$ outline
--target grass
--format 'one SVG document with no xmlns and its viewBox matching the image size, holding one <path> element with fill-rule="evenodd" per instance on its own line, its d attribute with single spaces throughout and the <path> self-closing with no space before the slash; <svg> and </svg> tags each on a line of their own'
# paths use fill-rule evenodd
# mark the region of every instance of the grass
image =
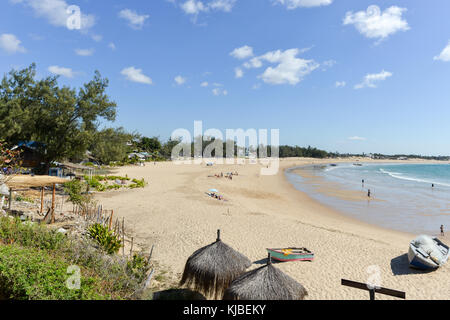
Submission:
<svg viewBox="0 0 450 320">
<path fill-rule="evenodd" d="M 18 195 L 15 197 L 15 201 L 20 202 L 25 202 L 34 203 L 34 200 L 32 198 L 20 195 Z"/>
</svg>

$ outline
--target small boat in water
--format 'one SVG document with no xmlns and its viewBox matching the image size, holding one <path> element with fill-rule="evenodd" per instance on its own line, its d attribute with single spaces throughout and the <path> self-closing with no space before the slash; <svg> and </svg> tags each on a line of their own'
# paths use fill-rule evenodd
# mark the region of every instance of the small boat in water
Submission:
<svg viewBox="0 0 450 320">
<path fill-rule="evenodd" d="M 269 249 L 268 247 L 267 251 L 271 254 L 272 259 L 285 262 L 288 261 L 312 261 L 314 258 L 314 254 L 309 250 L 305 248 L 289 248 L 273 249 Z"/>
<path fill-rule="evenodd" d="M 336 164 L 330 164 L 330 166 L 335 167 L 338 165 Z"/>
<path fill-rule="evenodd" d="M 436 269 L 446 263 L 449 257 L 450 252 L 448 246 L 442 243 L 439 239 L 425 235 L 422 235 L 411 241 L 408 253 L 408 259 L 411 267 L 418 269 L 425 270 L 431 270 Z"/>
</svg>

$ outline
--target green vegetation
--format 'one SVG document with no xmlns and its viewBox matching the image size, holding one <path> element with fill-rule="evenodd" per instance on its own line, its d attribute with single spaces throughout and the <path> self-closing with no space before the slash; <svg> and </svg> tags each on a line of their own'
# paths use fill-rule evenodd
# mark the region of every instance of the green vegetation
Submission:
<svg viewBox="0 0 450 320">
<path fill-rule="evenodd" d="M 149 138 L 147 137 L 142 137 L 137 145 L 141 150 L 146 152 L 153 153 L 158 152 L 161 150 L 162 146 L 161 142 L 160 142 L 158 137 Z"/>
<path fill-rule="evenodd" d="M 142 180 L 133 179 L 132 181 L 133 183 L 128 187 L 133 188 L 144 188 L 146 183 L 145 182 L 144 178 L 140 179 Z"/>
<path fill-rule="evenodd" d="M 18 195 L 15 197 L 15 201 L 20 202 L 25 202 L 34 203 L 34 200 L 32 198 L 20 195 Z"/>
<path fill-rule="evenodd" d="M 101 119 L 109 121 L 115 120 L 116 112 L 116 103 L 110 100 L 106 92 L 108 85 L 108 80 L 101 77 L 100 73 L 96 71 L 93 79 L 78 90 L 65 86 L 61 87 L 58 83 L 58 77 L 53 76 L 36 79 L 36 64 L 22 70 L 12 70 L 4 77 L 0 84 L 0 138 L 5 140 L 12 144 L 16 144 L 20 141 L 39 141 L 42 145 L 41 155 L 45 164 L 41 170 L 47 173 L 52 161 L 61 161 L 68 158 L 83 156 L 92 140 Z"/>
<path fill-rule="evenodd" d="M 117 184 L 116 183 L 110 184 L 106 183 L 109 181 L 114 181 L 118 180 L 123 181 L 130 181 L 131 179 L 127 177 L 115 176 L 100 176 L 98 175 L 90 177 L 86 175 L 84 178 L 89 188 L 92 188 L 99 192 L 110 190 L 115 190 L 126 187 L 133 188 L 131 189 L 138 188 L 145 188 L 145 180 L 143 179 L 139 180 L 133 179 L 131 184 L 127 185 Z"/>
<path fill-rule="evenodd" d="M 108 254 L 112 254 L 117 253 L 122 246 L 121 241 L 118 235 L 114 234 L 114 232 L 110 231 L 107 227 L 97 223 L 90 226 L 88 230 L 89 236 L 97 242 Z"/>
<path fill-rule="evenodd" d="M 78 179 L 74 179 L 69 181 L 64 184 L 64 190 L 69 196 L 68 202 L 69 201 L 85 210 L 94 203 L 93 197 L 88 192 L 89 184 Z"/>
<path fill-rule="evenodd" d="M 12 299 L 46 300 L 51 299 L 125 299 L 136 298 L 136 293 L 140 292 L 150 267 L 146 257 L 139 253 L 135 253 L 131 259 L 121 258 L 116 255 L 106 253 L 104 249 L 98 247 L 88 238 L 73 238 L 51 230 L 47 227 L 28 222 L 22 222 L 18 219 L 4 217 L 0 219 L 0 296 Z M 68 267 L 77 266 L 80 270 L 80 289 L 71 290 L 65 284 L 73 274 Z"/>
<path fill-rule="evenodd" d="M 65 285 L 69 275 L 67 273 L 69 265 L 67 261 L 60 257 L 55 257 L 44 251 L 40 251 L 33 248 L 22 248 L 14 245 L 10 246 L 0 246 L 0 293 L 4 296 L 17 300 L 64 300 L 97 299 L 104 298 L 95 291 L 96 279 L 89 277 L 81 277 L 81 282 L 80 289 L 76 290 L 71 290 Z"/>
<path fill-rule="evenodd" d="M 132 148 L 126 144 L 137 136 L 126 132 L 122 127 L 119 128 L 108 128 L 98 132 L 96 132 L 93 138 L 93 142 L 90 147 L 92 154 L 100 163 L 104 164 L 108 164 L 114 161 L 125 161 L 128 157 L 128 153 L 132 152 Z"/>
</svg>

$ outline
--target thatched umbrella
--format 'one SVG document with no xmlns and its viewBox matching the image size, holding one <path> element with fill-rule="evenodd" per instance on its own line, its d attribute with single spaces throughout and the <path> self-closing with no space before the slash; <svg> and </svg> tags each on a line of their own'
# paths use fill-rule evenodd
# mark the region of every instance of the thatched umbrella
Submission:
<svg viewBox="0 0 450 320">
<path fill-rule="evenodd" d="M 218 232 L 217 241 L 194 252 L 187 260 L 180 285 L 186 284 L 194 290 L 202 293 L 206 296 L 214 296 L 215 299 L 222 296 L 224 290 L 228 287 L 230 283 L 245 271 L 252 264 L 250 260 L 221 241 L 220 236 L 220 229 Z"/>
<path fill-rule="evenodd" d="M 225 291 L 223 299 L 226 300 L 303 300 L 308 293 L 304 287 L 293 279 L 272 265 L 270 253 L 269 255 L 268 264 L 264 266 L 246 273 L 242 275 L 232 282 L 231 286 Z"/>
</svg>

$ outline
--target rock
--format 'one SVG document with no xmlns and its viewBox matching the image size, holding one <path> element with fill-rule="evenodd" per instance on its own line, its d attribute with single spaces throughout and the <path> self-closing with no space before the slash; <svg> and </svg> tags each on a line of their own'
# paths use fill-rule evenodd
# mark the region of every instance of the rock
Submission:
<svg viewBox="0 0 450 320">
<path fill-rule="evenodd" d="M 58 233 L 67 234 L 68 231 L 67 230 L 63 228 L 59 228 L 57 231 Z"/>
</svg>

